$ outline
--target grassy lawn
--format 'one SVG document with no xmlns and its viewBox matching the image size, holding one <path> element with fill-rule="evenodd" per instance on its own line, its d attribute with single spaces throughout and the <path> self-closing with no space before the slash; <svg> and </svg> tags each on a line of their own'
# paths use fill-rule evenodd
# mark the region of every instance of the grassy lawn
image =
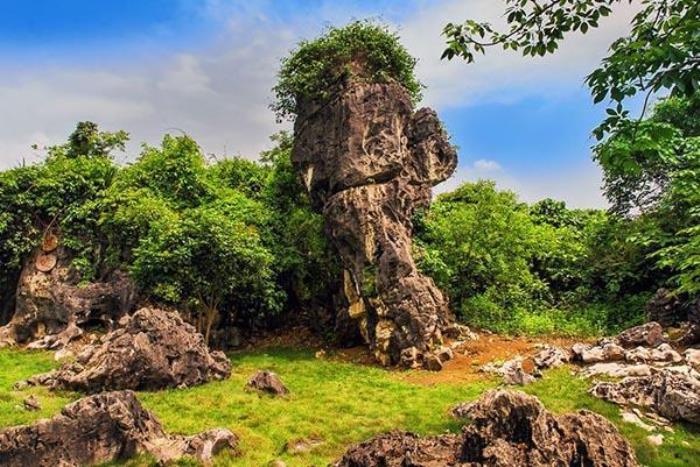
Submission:
<svg viewBox="0 0 700 467">
<path fill-rule="evenodd" d="M 274 459 L 282 459 L 290 466 L 323 466 L 343 452 L 347 445 L 365 439 L 374 434 L 396 428 L 427 434 L 459 430 L 459 425 L 448 416 L 448 409 L 455 403 L 476 398 L 482 392 L 497 385 L 493 380 L 456 384 L 419 385 L 405 381 L 395 373 L 374 367 L 316 359 L 311 351 L 291 349 L 267 349 L 269 350 L 233 354 L 234 372 L 230 380 L 189 389 L 139 394 L 143 403 L 156 413 L 168 431 L 187 434 L 215 427 L 228 427 L 241 437 L 241 457 L 218 456 L 217 465 L 263 466 Z M 665 443 L 657 449 L 646 442 L 647 432 L 633 425 L 622 423 L 616 407 L 587 395 L 588 382 L 570 375 L 568 368 L 548 372 L 541 381 L 526 388 L 527 392 L 538 396 L 548 408 L 559 413 L 584 408 L 603 414 L 615 423 L 635 446 L 641 463 L 651 466 L 697 465 L 700 454 L 700 434 L 682 426 L 675 426 L 673 433 L 664 433 Z M 50 368 L 54 365 L 50 354 L 2 350 L 0 354 L 0 427 L 24 423 L 56 413 L 62 405 L 77 398 L 77 394 L 50 394 L 43 389 L 31 388 L 24 391 L 11 391 L 13 382 Z M 285 400 L 243 391 L 244 383 L 256 370 L 265 368 L 278 372 L 292 393 Z M 287 441 L 306 437 L 320 438 L 324 442 L 310 453 L 294 455 L 284 452 Z M 37 394 L 44 406 L 40 412 L 32 413 L 16 408 L 28 394 Z M 149 464 L 149 458 L 131 460 L 127 465 Z"/>
</svg>

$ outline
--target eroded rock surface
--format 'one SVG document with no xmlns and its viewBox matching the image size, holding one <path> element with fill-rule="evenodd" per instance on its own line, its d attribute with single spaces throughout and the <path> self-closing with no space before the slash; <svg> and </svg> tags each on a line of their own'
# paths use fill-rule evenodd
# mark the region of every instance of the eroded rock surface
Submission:
<svg viewBox="0 0 700 467">
<path fill-rule="evenodd" d="M 657 371 L 649 376 L 633 377 L 628 377 L 619 382 L 599 382 L 589 391 L 595 396 L 623 406 L 632 405 L 644 407 L 653 410 L 665 418 L 676 421 L 680 420 L 693 423 L 700 424 L 700 381 L 691 375 L 668 368 Z"/>
<path fill-rule="evenodd" d="M 51 419 L 41 420 L 32 425 L 13 427 L 0 431 L 0 465 L 10 467 L 39 466 L 43 467 L 56 466 L 66 467 L 88 465 L 126 459 L 140 453 L 149 453 L 162 462 L 168 462 L 184 456 L 192 456 L 201 463 L 208 463 L 215 454 L 225 448 L 236 449 L 237 437 L 228 430 L 216 429 L 190 437 L 169 435 L 165 433 L 159 421 L 149 412 L 143 408 L 132 391 L 118 391 L 86 397 L 66 406 L 60 413 Z"/>
<path fill-rule="evenodd" d="M 611 467 L 625 467 L 638 465 L 633 449 L 612 424 L 599 415 L 586 411 L 558 416 L 549 413 L 536 398 L 519 392 L 505 391 L 493 391 L 486 393 L 478 402 L 461 405 L 455 412 L 458 416 L 468 417 L 471 422 L 463 427 L 461 435 L 447 435 L 423 438 L 408 432 L 393 432 L 379 436 L 351 448 L 335 465 L 340 467 L 411 466 L 420 467 L 455 466 L 506 466 L 519 467 L 563 465 L 605 465 Z"/>
<path fill-rule="evenodd" d="M 419 272 L 411 255 L 412 233 L 412 215 L 417 208 L 428 206 L 431 196 L 431 187 L 450 176 L 457 165 L 457 156 L 434 111 L 425 108 L 414 112 L 409 93 L 396 82 L 378 83 L 351 80 L 339 86 L 332 98 L 324 102 L 300 102 L 294 129 L 295 141 L 292 156 L 293 163 L 305 182 L 315 207 L 324 214 L 327 232 L 340 255 L 344 268 L 344 294 L 348 305 L 336 320 L 346 331 L 347 324 L 355 325 L 379 362 L 386 365 L 401 363 L 411 367 L 418 361 L 436 362 L 427 356 L 442 344 L 442 330 L 452 322 L 446 298 L 430 279 Z M 403 355 L 404 349 L 415 349 Z"/>
<path fill-rule="evenodd" d="M 36 250 L 27 261 L 20 276 L 16 296 L 16 307 L 14 315 L 9 323 L 0 330 L 0 346 L 33 342 L 33 348 L 59 349 L 81 335 L 83 327 L 98 326 L 104 329 L 110 329 L 114 323 L 133 308 L 136 299 L 135 286 L 125 273 L 117 271 L 113 273 L 103 282 L 96 282 L 85 285 L 78 285 L 79 279 L 77 274 L 70 266 L 72 257 L 65 249 L 52 242 L 44 242 L 43 247 Z"/>
<path fill-rule="evenodd" d="M 122 319 L 119 328 L 103 336 L 96 344 L 86 346 L 73 363 L 67 363 L 57 370 L 31 378 L 30 383 L 45 385 L 49 387 L 75 390 L 92 393 L 101 391 L 122 389 L 151 390 L 173 387 L 189 387 L 210 381 L 229 378 L 232 364 L 223 352 L 209 350 L 201 334 L 197 333 L 194 327 L 183 321 L 178 313 L 154 308 L 146 307 Z"/>
</svg>

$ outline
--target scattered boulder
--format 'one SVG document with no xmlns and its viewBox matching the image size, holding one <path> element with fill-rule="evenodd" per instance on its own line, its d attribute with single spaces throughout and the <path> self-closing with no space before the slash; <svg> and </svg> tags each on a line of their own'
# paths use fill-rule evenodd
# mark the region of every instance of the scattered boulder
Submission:
<svg viewBox="0 0 700 467">
<path fill-rule="evenodd" d="M 639 346 L 652 347 L 656 347 L 664 342 L 663 329 L 661 325 L 657 322 L 650 322 L 645 324 L 627 329 L 621 333 L 615 338 L 615 342 L 619 345 L 627 349 L 633 348 Z"/>
<path fill-rule="evenodd" d="M 663 326 L 670 326 L 684 320 L 687 314 L 686 310 L 684 310 L 682 301 L 669 290 L 665 288 L 660 288 L 646 304 L 646 310 L 647 316 L 650 321 L 657 322 Z"/>
<path fill-rule="evenodd" d="M 624 355 L 627 362 L 661 362 L 678 363 L 683 361 L 683 357 L 677 352 L 667 343 L 664 343 L 655 348 L 651 348 L 639 346 L 631 350 L 626 351 Z"/>
<path fill-rule="evenodd" d="M 459 460 L 476 465 L 497 466 L 591 465 L 622 466 L 639 466 L 631 446 L 620 434 L 614 425 L 601 416 L 585 410 L 575 413 L 556 416 L 547 411 L 538 399 L 520 392 L 506 391 L 490 391 L 468 407 L 464 411 L 472 423 L 463 427 L 463 442 Z"/>
<path fill-rule="evenodd" d="M 470 466 L 505 466 L 518 467 L 564 465 L 605 465 L 611 467 L 630 467 L 639 465 L 632 448 L 611 423 L 599 415 L 586 411 L 554 417 L 536 398 L 517 391 L 489 391 L 474 403 L 464 404 L 456 412 L 472 421 L 463 427 L 461 435 L 448 434 L 440 436 L 420 437 L 412 433 L 396 431 L 378 436 L 350 448 L 340 460 L 335 463 L 335 467 L 390 467 L 413 466 L 430 467 L 459 465 Z"/>
<path fill-rule="evenodd" d="M 622 420 L 627 423 L 633 424 L 649 432 L 654 431 L 655 427 L 643 421 L 636 413 L 629 411 L 622 411 L 621 416 Z"/>
<path fill-rule="evenodd" d="M 336 320 L 347 331 L 352 324 L 370 348 L 375 358 L 383 365 L 402 364 L 413 368 L 417 362 L 409 360 L 410 356 L 425 356 L 423 364 L 438 368 L 438 358 L 426 357 L 443 344 L 443 332 L 453 321 L 446 298 L 431 279 L 419 271 L 412 256 L 412 217 L 416 209 L 429 206 L 433 186 L 448 178 L 457 166 L 457 154 L 434 111 L 429 109 L 415 111 L 408 91 L 395 81 L 377 83 L 364 78 L 367 72 L 360 63 L 352 63 L 353 76 L 338 81 L 337 86 L 329 91 L 329 97 L 321 101 L 299 98 L 294 129 L 293 164 L 309 192 L 314 208 L 323 213 L 326 223 L 326 232 L 338 251 L 343 265 L 342 289 L 346 304 Z M 419 352 L 402 352 L 414 346 Z M 348 336 L 359 334 L 345 331 Z"/>
<path fill-rule="evenodd" d="M 674 345 L 675 344 L 682 346 L 694 346 L 700 344 L 700 324 L 696 323 L 685 323 L 682 328 L 680 336 L 674 341 Z"/>
<path fill-rule="evenodd" d="M 276 373 L 269 371 L 258 371 L 247 383 L 246 388 L 249 389 L 266 393 L 277 396 L 285 395 L 289 393 L 288 388 L 283 383 Z"/>
<path fill-rule="evenodd" d="M 607 339 L 603 339 L 594 345 L 576 344 L 572 347 L 572 351 L 576 360 L 580 360 L 584 363 L 592 363 L 616 361 L 624 360 L 625 354 L 624 348 L 614 342 Z"/>
<path fill-rule="evenodd" d="M 178 313 L 150 307 L 142 308 L 132 315 L 123 317 L 119 328 L 107 334 L 94 344 L 86 346 L 77 356 L 75 362 L 65 364 L 57 370 L 30 378 L 29 383 L 44 385 L 54 389 L 66 389 L 94 393 L 102 391 L 126 389 L 139 390 L 155 390 L 164 388 L 189 387 L 210 381 L 229 378 L 232 364 L 223 352 L 209 350 L 201 334 L 197 333 L 194 327 L 184 322 Z"/>
<path fill-rule="evenodd" d="M 559 347 L 548 345 L 546 345 L 533 356 L 534 364 L 541 370 L 559 367 L 571 361 L 571 353 Z"/>
<path fill-rule="evenodd" d="M 664 436 L 661 434 L 657 434 L 653 435 L 650 435 L 646 438 L 649 444 L 650 444 L 657 447 L 662 445 L 664 441 Z"/>
<path fill-rule="evenodd" d="M 447 435 L 431 437 L 421 437 L 413 433 L 401 431 L 392 431 L 392 432 L 376 436 L 365 442 L 355 445 L 348 449 L 341 459 L 334 463 L 334 467 L 394 467 L 411 466 L 422 467 L 455 465 L 459 456 L 461 437 L 457 435 Z"/>
<path fill-rule="evenodd" d="M 58 246 L 47 253 L 40 246 L 26 262 L 20 275 L 17 289 L 15 313 L 9 323 L 0 330 L 0 345 L 24 344 L 34 341 L 33 348 L 45 348 L 56 350 L 81 335 L 83 328 L 97 326 L 108 330 L 125 314 L 132 310 L 136 300 L 136 287 L 124 272 L 116 271 L 109 275 L 105 281 L 79 285 L 80 276 L 71 266 L 72 256 L 66 248 Z"/>
<path fill-rule="evenodd" d="M 482 367 L 481 371 L 487 372 L 499 375 L 503 378 L 503 383 L 510 385 L 526 385 L 535 381 L 535 376 L 539 376 L 535 363 L 531 358 L 517 357 L 506 362 L 502 365 L 487 364 Z"/>
<path fill-rule="evenodd" d="M 619 382 L 599 382 L 589 391 L 595 396 L 623 406 L 635 405 L 648 408 L 655 411 L 660 415 L 670 420 L 700 424 L 700 380 L 686 374 L 668 369 L 662 369 L 649 376 L 633 377 L 628 377 Z"/>
<path fill-rule="evenodd" d="M 581 375 L 588 377 L 604 375 L 615 378 L 620 378 L 630 376 L 650 376 L 652 373 L 652 369 L 649 365 L 643 364 L 633 364 L 633 365 L 617 362 L 600 362 L 587 367 L 582 371 Z"/>
<path fill-rule="evenodd" d="M 0 465 L 11 467 L 22 467 L 27 465 L 50 466 L 78 466 L 102 463 L 130 458 L 139 453 L 149 453 L 163 463 L 185 456 L 192 456 L 198 461 L 203 463 L 211 461 L 212 457 L 223 449 L 236 449 L 237 437 L 228 430 L 218 429 L 190 437 L 169 435 L 165 433 L 159 421 L 149 412 L 143 408 L 132 391 L 118 391 L 89 396 L 68 405 L 57 415 L 50 419 L 41 420 L 32 425 L 13 427 L 0 431 Z"/>
</svg>

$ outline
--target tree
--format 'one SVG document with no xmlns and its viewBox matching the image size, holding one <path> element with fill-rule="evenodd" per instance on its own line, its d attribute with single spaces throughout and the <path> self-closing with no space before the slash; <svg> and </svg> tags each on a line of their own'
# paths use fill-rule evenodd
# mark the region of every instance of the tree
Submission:
<svg viewBox="0 0 700 467">
<path fill-rule="evenodd" d="M 673 96 L 690 96 L 700 89 L 700 4 L 695 0 L 642 0 L 642 8 L 632 21 L 632 30 L 628 36 L 618 39 L 611 45 L 610 52 L 599 67 L 585 78 L 596 103 L 609 98 L 614 104 L 607 110 L 608 116 L 593 133 L 599 140 L 630 118 L 623 105 L 624 100 L 639 93 L 645 94 L 645 108 L 651 94 L 667 88 Z M 498 31 L 488 23 L 468 20 L 462 24 L 448 23 L 442 32 L 447 38 L 447 46 L 442 56 L 448 59 L 460 57 L 469 62 L 474 61 L 476 53 L 484 53 L 487 48 L 497 46 L 522 52 L 524 56 L 542 56 L 555 52 L 566 35 L 578 31 L 584 34 L 590 29 L 598 27 L 600 19 L 609 15 L 614 7 L 632 0 L 505 0 L 506 32 Z"/>
<path fill-rule="evenodd" d="M 263 246 L 257 231 L 244 223 L 234 219 L 212 206 L 203 206 L 185 211 L 175 222 L 157 222 L 134 251 L 134 261 L 130 269 L 131 274 L 139 284 L 154 297 L 169 303 L 189 306 L 198 312 L 197 326 L 209 342 L 212 327 L 225 306 L 230 322 L 235 322 L 238 313 L 255 305 L 248 299 L 255 295 L 261 302 L 261 308 L 269 307 L 276 311 L 278 299 L 271 267 L 273 257 Z"/>
</svg>

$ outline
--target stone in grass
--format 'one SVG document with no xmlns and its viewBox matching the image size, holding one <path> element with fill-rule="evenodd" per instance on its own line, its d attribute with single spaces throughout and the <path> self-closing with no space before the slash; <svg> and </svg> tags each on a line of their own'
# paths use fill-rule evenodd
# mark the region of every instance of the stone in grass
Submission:
<svg viewBox="0 0 700 467">
<path fill-rule="evenodd" d="M 41 405 L 38 399 L 33 395 L 31 395 L 24 399 L 23 404 L 24 409 L 28 411 L 37 411 L 41 409 Z"/>
<path fill-rule="evenodd" d="M 308 438 L 300 438 L 292 440 L 287 443 L 285 447 L 286 452 L 292 455 L 306 454 L 312 451 L 317 447 L 323 444 L 323 439 L 313 436 Z"/>
<path fill-rule="evenodd" d="M 277 396 L 287 395 L 289 391 L 276 373 L 264 370 L 263 371 L 259 371 L 250 379 L 246 385 L 246 389 L 253 390 Z"/>
<path fill-rule="evenodd" d="M 73 467 L 98 464 L 127 459 L 141 453 L 148 453 L 164 464 L 189 455 L 201 464 L 210 463 L 215 455 L 223 449 L 235 450 L 238 438 L 226 429 L 214 429 L 192 436 L 168 435 L 163 429 L 160 423 L 149 411 L 145 410 L 132 391 L 116 391 L 85 397 L 68 405 L 57 415 L 50 419 L 39 420 L 35 424 L 8 428 L 0 432 L 0 463 L 3 467 L 50 466 Z"/>
</svg>

